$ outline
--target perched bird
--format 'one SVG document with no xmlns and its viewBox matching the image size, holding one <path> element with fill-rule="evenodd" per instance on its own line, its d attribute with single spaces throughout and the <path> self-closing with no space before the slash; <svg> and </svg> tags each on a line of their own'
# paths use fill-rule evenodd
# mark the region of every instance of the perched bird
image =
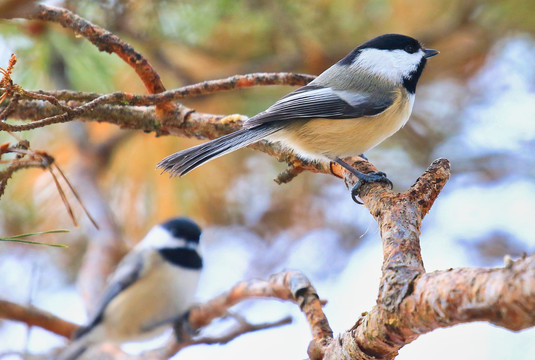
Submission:
<svg viewBox="0 0 535 360">
<path fill-rule="evenodd" d="M 104 342 L 112 342 L 119 343 L 145 340 L 161 335 L 171 324 L 165 322 L 179 317 L 186 312 L 193 302 L 202 266 L 202 259 L 198 251 L 201 230 L 198 225 L 186 218 L 174 218 L 151 229 L 142 241 L 129 253 L 124 257 L 111 277 L 107 288 L 96 311 L 91 318 L 87 326 L 78 331 L 73 342 L 59 356 L 60 360 L 77 359 L 89 346 Z"/>
<path fill-rule="evenodd" d="M 326 70 L 310 83 L 286 95 L 264 111 L 247 120 L 242 129 L 200 145 L 178 152 L 163 159 L 157 166 L 173 175 L 183 175 L 208 161 L 264 139 L 274 142 L 278 141 L 302 159 L 316 161 L 335 161 L 360 179 L 351 192 L 356 202 L 356 196 L 362 183 L 377 181 L 391 183 L 382 172 L 362 174 L 341 159 L 364 153 L 395 133 L 407 122 L 413 107 L 416 86 L 428 58 L 438 54 L 437 50 L 426 49 L 414 38 L 397 34 L 386 34 L 363 43 L 338 62 Z"/>
</svg>

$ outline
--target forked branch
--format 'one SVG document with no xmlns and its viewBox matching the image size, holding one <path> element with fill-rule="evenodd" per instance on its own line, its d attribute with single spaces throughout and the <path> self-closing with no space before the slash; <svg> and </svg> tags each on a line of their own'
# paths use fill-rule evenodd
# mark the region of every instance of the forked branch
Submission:
<svg viewBox="0 0 535 360">
<path fill-rule="evenodd" d="M 377 305 L 359 319 L 352 329 L 343 333 L 323 349 L 325 359 L 392 359 L 396 357 L 398 350 L 423 334 L 439 328 L 475 321 L 486 321 L 513 330 L 520 330 L 535 325 L 535 256 L 517 261 L 503 268 L 489 269 L 478 269 L 464 268 L 426 273 L 421 256 L 419 238 L 421 222 L 449 178 L 449 162 L 443 158 L 435 161 L 407 192 L 396 194 L 382 185 L 366 185 L 361 194 L 361 198 L 379 224 L 383 246 L 384 261 Z M 354 165 L 364 172 L 376 170 L 369 164 L 359 159 Z M 343 175 L 345 171 L 338 167 L 332 167 L 335 173 Z M 351 186 L 356 179 L 346 176 L 346 182 Z"/>
</svg>

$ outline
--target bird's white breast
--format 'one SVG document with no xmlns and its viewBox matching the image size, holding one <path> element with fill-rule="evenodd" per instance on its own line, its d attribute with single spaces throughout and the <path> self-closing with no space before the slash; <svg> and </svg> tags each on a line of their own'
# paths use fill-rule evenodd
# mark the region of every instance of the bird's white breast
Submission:
<svg viewBox="0 0 535 360">
<path fill-rule="evenodd" d="M 158 266 L 154 266 L 150 269 L 139 279 L 110 302 L 104 314 L 103 324 L 108 340 L 119 342 L 143 340 L 157 336 L 165 330 L 165 325 L 151 331 L 146 331 L 151 325 L 170 318 L 179 316 L 187 310 L 194 302 L 194 296 L 200 276 L 200 271 L 182 268 L 163 261 L 158 255 L 154 254 L 151 261 L 160 262 Z"/>
</svg>

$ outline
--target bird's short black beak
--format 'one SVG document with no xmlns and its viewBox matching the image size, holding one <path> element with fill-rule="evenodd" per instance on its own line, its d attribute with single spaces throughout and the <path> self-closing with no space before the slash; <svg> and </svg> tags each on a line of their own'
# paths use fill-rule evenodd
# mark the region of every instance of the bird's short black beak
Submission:
<svg viewBox="0 0 535 360">
<path fill-rule="evenodd" d="M 439 51 L 432 49 L 424 49 L 424 56 L 425 58 L 429 58 L 434 56 L 440 53 L 439 52 Z"/>
</svg>

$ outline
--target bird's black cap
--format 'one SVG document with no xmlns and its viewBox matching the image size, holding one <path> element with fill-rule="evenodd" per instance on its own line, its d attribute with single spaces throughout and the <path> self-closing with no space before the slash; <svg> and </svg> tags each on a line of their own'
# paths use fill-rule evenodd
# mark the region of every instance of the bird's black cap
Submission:
<svg viewBox="0 0 535 360">
<path fill-rule="evenodd" d="M 421 48 L 421 44 L 415 39 L 411 37 L 403 35 L 397 34 L 386 34 L 377 37 L 366 42 L 359 46 L 357 49 L 361 49 L 372 48 L 383 50 L 404 50 L 410 53 L 415 53 Z"/>
<path fill-rule="evenodd" d="M 184 239 L 191 242 L 199 243 L 201 233 L 201 229 L 196 223 L 189 219 L 184 217 L 180 217 L 171 219 L 161 224 L 162 227 L 171 233 L 173 237 L 178 238 Z"/>
<path fill-rule="evenodd" d="M 349 54 L 339 61 L 339 64 L 344 65 L 350 65 L 362 50 L 367 49 L 392 50 L 403 50 L 411 54 L 416 52 L 422 48 L 420 43 L 415 39 L 408 36 L 397 34 L 385 34 L 370 40 L 362 44 L 349 53 Z"/>
</svg>

